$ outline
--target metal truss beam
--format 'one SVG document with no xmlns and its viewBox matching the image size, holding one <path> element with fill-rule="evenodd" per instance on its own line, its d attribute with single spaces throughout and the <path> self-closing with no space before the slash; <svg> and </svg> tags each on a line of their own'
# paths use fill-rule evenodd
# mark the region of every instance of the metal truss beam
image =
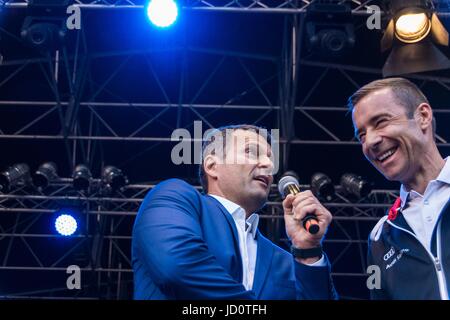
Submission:
<svg viewBox="0 0 450 320">
<path fill-rule="evenodd" d="M 256 110 L 280 110 L 280 106 L 256 105 L 231 105 L 229 104 L 225 105 L 213 104 L 171 104 L 157 103 L 109 102 L 81 102 L 79 106 L 86 107 L 90 106 L 94 107 L 120 108 L 121 107 L 160 108 L 180 108 L 215 109 L 233 109 Z M 54 107 L 57 102 L 49 101 L 0 101 L 0 106 L 12 106 L 16 107 L 25 106 L 41 106 Z M 344 107 L 332 106 L 311 106 L 306 105 L 302 106 L 296 106 L 295 111 L 333 111 L 348 112 L 348 109 Z M 433 108 L 433 113 L 450 113 L 450 107 L 443 106 L 438 109 Z M 61 105 L 66 106 L 70 103 L 61 101 Z"/>
<path fill-rule="evenodd" d="M 80 102 L 80 108 L 87 108 L 95 114 L 95 115 L 108 130 L 112 134 L 111 136 L 99 135 L 84 135 L 80 134 L 64 136 L 65 135 L 46 135 L 26 134 L 25 130 L 38 122 L 55 109 L 56 102 L 46 101 L 0 101 L 0 106 L 9 107 L 31 106 L 49 108 L 47 111 L 40 115 L 18 130 L 10 133 L 4 131 L 0 133 L 0 139 L 15 140 L 53 140 L 86 141 L 147 142 L 175 142 L 171 137 L 164 137 L 134 136 L 140 129 L 135 130 L 133 133 L 127 136 L 121 136 L 116 133 L 114 129 L 101 115 L 99 110 L 106 108 L 120 108 L 124 111 L 131 107 L 148 108 L 164 108 L 165 110 L 171 108 L 181 108 L 193 111 L 194 110 L 210 109 L 215 110 L 238 110 L 242 109 L 260 111 L 275 111 L 280 112 L 282 108 L 278 106 L 271 106 L 257 105 L 253 106 L 237 105 L 190 104 L 184 104 L 138 103 Z M 359 143 L 353 138 L 344 137 L 340 134 L 321 124 L 318 118 L 319 116 L 326 117 L 328 113 L 340 112 L 345 113 L 349 111 L 343 107 L 307 106 L 297 106 L 292 109 L 302 117 L 302 121 L 309 121 L 314 124 L 321 133 L 319 139 L 303 139 L 299 137 L 288 139 L 282 137 L 278 142 L 282 145 L 288 144 L 297 145 L 308 145 L 312 144 L 321 145 L 326 145 L 359 146 Z M 437 143 L 438 147 L 450 147 L 450 137 L 447 131 L 442 129 L 442 135 L 437 135 L 438 141 Z M 450 109 L 440 108 L 433 111 L 438 119 L 441 115 L 450 115 Z M 203 140 L 195 138 L 186 138 L 185 142 L 199 142 Z M 69 102 L 61 102 L 61 106 L 68 106 Z M 294 119 L 292 114 L 290 114 L 290 122 Z M 439 126 L 437 130 L 441 130 Z"/>
<path fill-rule="evenodd" d="M 259 0 L 210 0 L 206 1 L 202 0 L 189 0 L 182 6 L 182 10 L 197 11 L 225 12 L 230 13 L 259 13 L 282 14 L 302 14 L 306 12 L 308 7 L 319 0 L 291 0 L 281 1 Z M 116 0 L 111 1 L 103 0 L 75 0 L 74 4 L 83 9 L 106 9 L 110 10 L 115 9 L 143 9 L 145 5 L 145 1 L 141 0 L 126 0 L 128 1 Z M 368 7 L 375 4 L 379 4 L 379 1 L 373 0 L 367 0 L 363 1 L 355 0 L 336 1 L 342 3 L 346 2 L 350 4 L 352 9 L 352 14 L 357 15 L 369 15 Z M 29 5 L 26 0 L 11 0 L 4 3 L 5 8 L 25 8 Z M 440 5 L 438 0 L 435 0 L 435 8 L 440 9 L 446 8 Z M 449 16 L 448 12 L 439 12 L 439 16 Z"/>
<path fill-rule="evenodd" d="M 199 0 L 187 0 L 182 7 L 182 10 L 203 11 L 212 11 L 250 13 L 268 13 L 291 14 L 298 14 L 305 13 L 308 6 L 319 0 L 305 0 L 299 1 L 295 0 L 279 1 L 257 0 L 211 0 L 207 1 Z M 74 4 L 84 9 L 143 9 L 146 1 L 140 0 L 129 0 L 125 1 L 117 0 L 110 1 L 104 0 L 75 0 Z M 339 2 L 348 2 L 352 7 L 352 14 L 367 14 L 367 7 L 375 2 L 374 0 L 359 1 L 355 0 L 341 1 Z M 29 5 L 26 0 L 11 0 L 4 3 L 6 8 L 25 8 Z"/>
</svg>

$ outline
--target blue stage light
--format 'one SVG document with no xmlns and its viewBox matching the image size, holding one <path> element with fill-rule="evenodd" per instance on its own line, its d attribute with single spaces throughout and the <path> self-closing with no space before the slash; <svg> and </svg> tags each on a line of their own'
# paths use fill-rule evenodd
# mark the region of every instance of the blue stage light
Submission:
<svg viewBox="0 0 450 320">
<path fill-rule="evenodd" d="M 56 218 L 55 223 L 55 228 L 58 233 L 64 236 L 69 236 L 73 235 L 76 231 L 78 226 L 76 219 L 71 215 L 67 214 L 61 214 Z"/>
<path fill-rule="evenodd" d="M 147 13 L 148 17 L 152 23 L 156 26 L 161 28 L 165 28 L 170 26 L 176 21 L 178 14 L 178 6 L 174 0 L 150 0 L 150 1 L 147 7 Z"/>
</svg>

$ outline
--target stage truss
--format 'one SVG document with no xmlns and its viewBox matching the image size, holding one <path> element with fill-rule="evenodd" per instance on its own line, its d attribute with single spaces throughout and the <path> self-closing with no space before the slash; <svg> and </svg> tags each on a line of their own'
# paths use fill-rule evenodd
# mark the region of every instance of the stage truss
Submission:
<svg viewBox="0 0 450 320">
<path fill-rule="evenodd" d="M 67 267 L 74 264 L 80 266 L 82 277 L 82 290 L 78 293 L 69 291 L 65 286 L 65 282 L 61 280 L 61 287 L 10 293 L 2 298 L 50 297 L 55 298 L 81 298 L 128 299 L 132 285 L 132 275 L 130 249 L 131 245 L 131 229 L 136 213 L 145 195 L 154 185 L 129 185 L 116 194 L 109 196 L 95 192 L 87 195 L 83 192 L 73 190 L 71 179 L 62 179 L 51 185 L 42 192 L 38 192 L 25 186 L 18 187 L 7 194 L 0 194 L 0 213 L 2 217 L 0 228 L 0 242 L 2 246 L 0 258 L 2 272 L 17 272 L 33 274 L 36 279 L 42 274 L 52 273 L 65 280 Z M 392 204 L 398 196 L 396 190 L 373 190 L 369 196 L 358 201 L 350 198 L 336 185 L 337 191 L 335 197 L 324 205 L 333 213 L 333 221 L 327 238 L 324 242 L 325 250 L 334 252 L 330 255 L 335 281 L 348 281 L 349 277 L 365 283 L 366 276 L 365 247 L 367 243 L 367 232 Z M 274 242 L 286 245 L 281 202 L 274 185 L 269 201 L 260 214 L 261 222 L 260 229 Z M 68 240 L 52 231 L 52 223 L 60 204 L 77 208 L 80 230 Z M 357 262 L 351 269 L 345 260 L 350 256 Z M 47 232 L 43 232 L 42 226 L 47 226 Z M 302 185 L 306 190 L 309 185 Z"/>
<path fill-rule="evenodd" d="M 281 128 L 281 169 L 288 168 L 290 153 L 313 146 L 322 148 L 325 155 L 328 147 L 359 148 L 351 131 L 328 125 L 326 120 L 337 116 L 344 117 L 347 111 L 343 98 L 338 105 L 318 105 L 311 103 L 311 97 L 329 90 L 330 81 L 344 81 L 354 90 L 371 78 L 381 78 L 381 69 L 357 65 L 318 61 L 303 58 L 301 41 L 291 40 L 300 37 L 303 13 L 313 1 L 212 1 L 187 1 L 184 7 L 186 11 L 213 12 L 265 13 L 285 16 L 285 25 L 280 55 L 190 46 L 173 46 L 164 50 L 184 57 L 177 80 L 177 94 L 170 94 L 161 78 L 155 57 L 161 50 L 127 50 L 91 51 L 86 40 L 90 31 L 85 28 L 72 31 L 73 44 L 46 55 L 19 58 L 4 56 L 0 69 L 0 87 L 20 87 L 24 90 L 38 82 L 47 88 L 46 99 L 37 98 L 25 100 L 19 95 L 0 98 L 0 117 L 8 120 L 8 126 L 0 126 L 0 142 L 13 151 L 19 142 L 36 144 L 58 143 L 58 150 L 64 154 L 65 167 L 70 168 L 81 162 L 93 165 L 105 161 L 101 146 L 108 144 L 118 151 L 125 143 L 141 144 L 139 152 L 120 158 L 119 168 L 145 155 L 157 154 L 162 146 L 172 143 L 169 133 L 178 128 L 193 129 L 193 119 L 202 121 L 204 131 L 218 122 L 214 114 L 238 114 L 242 111 L 248 112 L 256 125 L 273 118 L 273 128 Z M 139 205 L 154 183 L 132 184 L 117 194 L 105 195 L 94 190 L 86 195 L 71 188 L 71 179 L 66 177 L 40 192 L 23 185 L 6 194 L 0 194 L 0 270 L 6 274 L 28 274 L 37 279 L 42 274 L 55 274 L 55 282 L 61 284 L 34 290 L 26 289 L 0 292 L 2 298 L 35 298 L 126 299 L 131 297 L 132 281 L 130 249 L 132 224 Z M 397 198 L 397 190 L 375 190 L 366 198 L 357 201 L 346 196 L 337 185 L 337 193 L 333 201 L 326 204 L 335 217 L 324 247 L 330 251 L 335 282 L 343 288 L 348 279 L 355 279 L 363 288 L 367 276 L 365 259 L 368 231 Z M 119 78 L 130 62 L 142 61 L 142 70 L 152 82 L 152 90 L 158 91 L 159 99 L 143 102 L 129 101 L 107 87 Z M 69 205 L 76 206 L 82 213 L 82 232 L 58 246 L 60 238 L 51 232 L 42 232 L 42 225 L 49 226 L 57 208 Z M 217 84 L 214 80 L 230 66 L 241 71 L 237 76 L 248 80 L 240 91 L 219 101 L 206 101 L 201 97 L 205 91 L 214 89 Z M 280 200 L 274 187 L 268 205 L 263 211 L 261 228 L 270 239 L 283 245 L 284 239 Z M 186 94 L 190 58 L 207 56 L 215 62 L 193 93 Z M 144 1 L 76 1 L 77 5 L 93 14 L 103 10 L 142 9 Z M 438 123 L 437 134 L 438 147 L 448 152 L 450 132 L 445 124 L 450 114 L 450 106 L 443 104 L 434 107 Z M 431 86 L 445 96 L 449 94 L 450 78 L 443 76 L 416 75 L 411 77 L 424 88 Z M 72 264 L 81 265 L 83 290 L 71 291 L 65 287 L 66 267 Z M 141 119 L 135 126 L 124 131 L 120 122 L 111 121 L 110 112 L 122 115 L 134 114 Z M 367 7 L 378 1 L 350 1 L 354 16 L 367 16 Z M 3 14 L 28 7 L 26 1 L 5 1 Z M 90 71 L 102 62 L 109 66 L 108 77 L 98 78 Z M 0 34 L 21 46 L 21 38 L 0 25 Z M 436 1 L 440 16 L 448 16 L 448 2 Z M 313 70 L 317 75 L 309 82 L 304 78 L 305 70 Z M 167 131 L 159 135 L 148 129 L 156 124 Z M 299 98 L 297 90 L 301 86 L 308 86 L 308 91 Z M 173 110 L 177 114 L 171 122 L 164 117 Z M 28 115 L 21 120 L 15 113 L 18 109 Z M 28 73 L 33 73 L 33 82 L 23 81 Z M 354 299 L 364 296 L 343 294 L 343 298 Z M 299 124 L 307 124 L 309 129 L 304 132 Z M 279 88 L 275 93 L 266 88 L 274 86 Z M 248 98 L 256 103 L 241 103 Z M 343 126 L 352 126 L 349 119 Z M 262 74 L 257 69 L 269 70 Z M 27 288 L 24 283 L 16 288 Z M 365 24 L 362 19 L 357 28 Z M 336 92 L 336 96 L 348 94 Z"/>
</svg>

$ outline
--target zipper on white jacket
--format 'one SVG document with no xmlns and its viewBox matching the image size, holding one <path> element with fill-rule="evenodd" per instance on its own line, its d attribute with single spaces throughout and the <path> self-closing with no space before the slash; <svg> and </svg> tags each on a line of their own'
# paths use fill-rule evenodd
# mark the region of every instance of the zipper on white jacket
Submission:
<svg viewBox="0 0 450 320">
<path fill-rule="evenodd" d="M 438 232 L 437 237 L 437 257 L 434 256 L 422 243 L 417 237 L 416 235 L 408 230 L 398 226 L 388 220 L 388 224 L 413 236 L 423 247 L 430 257 L 433 262 L 438 280 L 439 291 L 442 300 L 449 300 L 444 271 L 443 270 L 440 257 L 441 255 L 441 247 L 440 240 L 441 236 L 440 232 L 441 220 L 440 220 L 437 228 Z"/>
<path fill-rule="evenodd" d="M 441 260 L 442 254 L 441 232 L 441 225 L 442 219 L 440 219 L 437 228 L 437 247 L 436 245 L 437 251 L 437 257 L 435 261 L 436 263 L 436 267 L 438 271 L 438 278 L 440 283 L 439 288 L 440 286 L 440 290 L 441 298 L 444 300 L 449 300 L 449 296 L 448 293 L 446 280 L 444 271 L 441 263 L 442 259 Z"/>
</svg>

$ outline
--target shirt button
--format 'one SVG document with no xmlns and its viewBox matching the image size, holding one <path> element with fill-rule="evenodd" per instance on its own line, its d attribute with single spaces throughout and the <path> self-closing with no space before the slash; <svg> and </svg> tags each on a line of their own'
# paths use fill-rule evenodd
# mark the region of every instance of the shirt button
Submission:
<svg viewBox="0 0 450 320">
<path fill-rule="evenodd" d="M 429 201 L 428 200 L 424 200 L 424 204 L 427 205 L 429 204 Z"/>
<path fill-rule="evenodd" d="M 426 216 L 426 220 L 427 222 L 431 222 L 432 221 L 432 217 L 430 216 Z"/>
</svg>

